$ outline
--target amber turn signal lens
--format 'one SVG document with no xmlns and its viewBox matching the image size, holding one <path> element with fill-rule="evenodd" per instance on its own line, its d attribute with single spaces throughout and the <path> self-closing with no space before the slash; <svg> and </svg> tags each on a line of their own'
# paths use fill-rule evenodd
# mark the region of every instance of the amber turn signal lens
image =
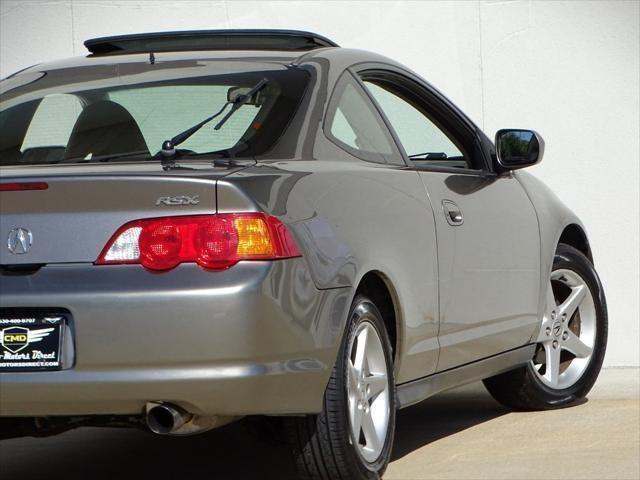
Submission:
<svg viewBox="0 0 640 480">
<path fill-rule="evenodd" d="M 269 257 L 273 255 L 274 249 L 268 227 L 264 219 L 257 217 L 244 217 L 240 216 L 234 219 L 234 223 L 238 238 L 237 254 L 240 256 L 262 256 Z"/>
</svg>

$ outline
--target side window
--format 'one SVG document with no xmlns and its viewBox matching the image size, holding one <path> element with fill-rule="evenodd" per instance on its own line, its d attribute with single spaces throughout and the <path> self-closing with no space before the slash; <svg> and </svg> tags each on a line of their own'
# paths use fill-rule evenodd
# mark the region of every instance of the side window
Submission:
<svg viewBox="0 0 640 480">
<path fill-rule="evenodd" d="M 407 100 L 386 88 L 381 84 L 364 79 L 364 84 L 384 112 L 397 135 L 406 153 L 418 167 L 431 165 L 448 167 L 471 168 L 471 160 L 456 143 L 423 112 Z"/>
<path fill-rule="evenodd" d="M 356 81 L 349 73 L 345 73 L 338 83 L 330 104 L 325 125 L 325 132 L 330 139 L 339 146 L 353 155 L 365 160 L 379 163 L 404 164 L 389 132 L 382 119 Z"/>
</svg>

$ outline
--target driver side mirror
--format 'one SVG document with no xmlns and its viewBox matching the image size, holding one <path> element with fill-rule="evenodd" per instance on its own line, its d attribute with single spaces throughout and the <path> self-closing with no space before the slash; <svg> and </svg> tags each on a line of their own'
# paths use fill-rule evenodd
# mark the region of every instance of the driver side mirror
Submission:
<svg viewBox="0 0 640 480">
<path fill-rule="evenodd" d="M 537 164 L 541 161 L 544 151 L 545 143 L 541 136 L 536 132 L 531 130 L 509 129 L 503 129 L 496 132 L 495 143 L 497 155 L 497 160 L 500 166 L 506 169 L 511 170 L 522 168 Z"/>
</svg>

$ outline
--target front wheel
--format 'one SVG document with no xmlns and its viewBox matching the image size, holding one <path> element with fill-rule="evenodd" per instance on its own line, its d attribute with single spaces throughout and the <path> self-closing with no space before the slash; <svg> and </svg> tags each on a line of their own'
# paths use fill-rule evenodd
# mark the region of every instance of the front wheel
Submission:
<svg viewBox="0 0 640 480">
<path fill-rule="evenodd" d="M 501 403 L 512 408 L 528 410 L 550 409 L 567 405 L 585 397 L 595 382 L 601 368 L 606 348 L 607 334 L 607 309 L 603 289 L 593 265 L 585 255 L 571 246 L 560 244 L 556 252 L 546 294 L 546 310 L 543 317 L 534 357 L 527 366 L 484 380 L 485 385 L 492 396 Z"/>
<path fill-rule="evenodd" d="M 327 479 L 372 480 L 381 478 L 390 458 L 395 424 L 395 404 L 392 351 L 385 325 L 378 310 L 372 301 L 359 294 L 352 303 L 345 337 L 325 393 L 322 412 L 318 415 L 288 419 L 286 430 L 292 444 L 297 467 L 302 479 Z"/>
</svg>

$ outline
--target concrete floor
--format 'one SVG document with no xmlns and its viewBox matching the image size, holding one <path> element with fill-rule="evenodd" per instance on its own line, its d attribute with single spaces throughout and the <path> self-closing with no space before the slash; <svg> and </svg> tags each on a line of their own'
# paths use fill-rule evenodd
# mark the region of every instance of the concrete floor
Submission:
<svg viewBox="0 0 640 480">
<path fill-rule="evenodd" d="M 574 407 L 551 412 L 511 413 L 496 404 L 479 383 L 446 393 L 400 412 L 392 461 L 384 478 L 388 480 L 448 479 L 640 479 L 640 390 L 638 369 L 604 369 L 587 402 Z M 0 479 L 57 478 L 73 479 L 152 478 L 159 480 L 193 478 L 248 479 L 284 479 L 293 477 L 287 448 L 257 420 L 249 419 L 203 435 L 187 438 L 157 437 L 141 431 L 85 428 L 54 437 L 13 439 L 0 442 Z"/>
</svg>

